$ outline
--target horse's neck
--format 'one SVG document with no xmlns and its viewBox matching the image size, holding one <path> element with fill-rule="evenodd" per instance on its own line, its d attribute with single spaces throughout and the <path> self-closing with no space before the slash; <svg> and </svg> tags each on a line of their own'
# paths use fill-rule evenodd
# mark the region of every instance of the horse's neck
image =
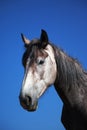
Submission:
<svg viewBox="0 0 87 130">
<path fill-rule="evenodd" d="M 62 51 L 60 49 L 56 49 L 55 52 L 55 56 L 57 64 L 57 70 L 58 72 L 56 80 L 54 84 L 55 88 L 59 95 L 62 99 L 65 104 L 70 104 L 72 107 L 74 104 L 78 104 L 78 103 L 83 101 L 84 95 L 87 90 L 87 73 L 85 72 L 84 71 L 79 63 L 74 59 L 68 56 Z"/>
</svg>

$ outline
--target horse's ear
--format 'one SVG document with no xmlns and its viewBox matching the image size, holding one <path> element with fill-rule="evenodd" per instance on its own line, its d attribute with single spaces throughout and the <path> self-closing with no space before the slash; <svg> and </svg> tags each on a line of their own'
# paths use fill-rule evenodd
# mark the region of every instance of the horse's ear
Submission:
<svg viewBox="0 0 87 130">
<path fill-rule="evenodd" d="M 21 33 L 21 35 L 22 39 L 25 44 L 25 46 L 28 46 L 30 44 L 30 40 L 28 39 Z"/>
<path fill-rule="evenodd" d="M 48 42 L 48 36 L 45 30 L 42 29 L 41 32 L 40 40 L 41 42 L 41 47 L 44 48 L 47 46 Z"/>
</svg>

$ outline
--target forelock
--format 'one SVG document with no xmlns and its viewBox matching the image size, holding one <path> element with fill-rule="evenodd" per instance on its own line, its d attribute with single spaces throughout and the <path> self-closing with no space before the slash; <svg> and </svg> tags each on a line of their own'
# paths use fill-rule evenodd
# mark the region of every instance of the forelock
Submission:
<svg viewBox="0 0 87 130">
<path fill-rule="evenodd" d="M 36 43 L 33 41 L 31 41 L 31 44 L 27 46 L 27 47 L 23 55 L 22 59 L 22 63 L 25 68 L 27 60 L 30 56 L 30 58 L 35 56 L 35 53 L 38 48 L 38 43 L 36 41 Z"/>
</svg>

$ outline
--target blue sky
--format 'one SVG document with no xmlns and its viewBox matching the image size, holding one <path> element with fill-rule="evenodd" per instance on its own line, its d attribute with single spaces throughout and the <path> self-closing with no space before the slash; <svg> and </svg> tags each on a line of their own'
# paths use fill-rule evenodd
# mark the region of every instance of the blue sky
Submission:
<svg viewBox="0 0 87 130">
<path fill-rule="evenodd" d="M 43 95 L 39 101 L 39 106 L 37 111 L 33 113 L 28 112 L 22 109 L 22 107 L 20 106 L 18 97 L 20 90 L 22 82 L 24 71 L 21 62 L 22 55 L 24 51 L 24 49 L 22 41 L 20 35 L 21 32 L 31 39 L 40 36 L 41 29 L 45 29 L 48 33 L 49 39 L 58 46 L 60 47 L 66 52 L 70 55 L 78 59 L 86 70 L 87 68 L 87 1 L 85 0 L 49 0 L 43 0 L 45 1 L 37 0 L 38 1 L 30 0 L 0 0 L 0 130 L 29 130 L 27 129 L 34 130 L 49 130 L 59 130 L 64 130 L 64 128 L 61 122 L 60 122 L 62 107 L 62 102 L 58 96 L 53 86 L 49 88 L 49 90 Z"/>
</svg>

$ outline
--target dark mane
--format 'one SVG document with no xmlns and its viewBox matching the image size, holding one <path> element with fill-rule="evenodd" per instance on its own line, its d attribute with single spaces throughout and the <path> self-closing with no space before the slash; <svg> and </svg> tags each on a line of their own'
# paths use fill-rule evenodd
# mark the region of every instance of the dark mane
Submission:
<svg viewBox="0 0 87 130">
<path fill-rule="evenodd" d="M 84 70 L 78 61 L 69 56 L 60 49 L 55 46 L 51 44 L 52 48 L 53 46 L 56 61 L 57 65 L 57 72 L 58 72 L 56 80 L 54 84 L 55 88 L 57 92 L 61 98 L 63 102 L 63 106 L 61 120 L 63 124 L 66 129 L 66 130 L 70 129 L 69 130 L 79 129 L 80 130 L 87 130 L 87 72 L 85 71 Z"/>
<path fill-rule="evenodd" d="M 84 70 L 79 62 L 75 59 L 69 56 L 62 50 L 58 48 L 52 44 L 50 45 L 53 47 L 55 55 L 55 58 L 56 60 L 58 73 L 57 78 L 55 83 L 59 84 L 58 85 L 58 89 L 61 89 L 61 87 L 63 92 L 63 88 L 66 93 L 66 96 L 70 91 L 74 91 L 79 89 L 79 88 L 83 90 L 84 87 L 84 90 L 87 89 L 87 72 L 85 71 Z"/>
</svg>

